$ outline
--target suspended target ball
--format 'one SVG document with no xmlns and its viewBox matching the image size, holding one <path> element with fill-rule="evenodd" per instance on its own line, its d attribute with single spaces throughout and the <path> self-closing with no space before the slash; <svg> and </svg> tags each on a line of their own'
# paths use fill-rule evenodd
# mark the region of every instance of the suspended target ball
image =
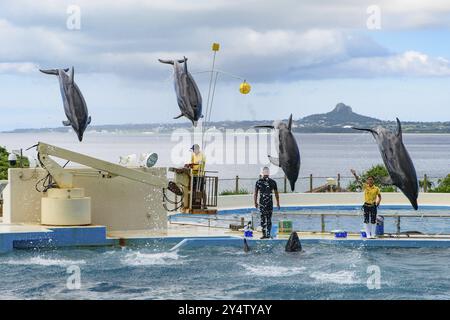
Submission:
<svg viewBox="0 0 450 320">
<path fill-rule="evenodd" d="M 249 83 L 247 83 L 244 79 L 244 82 L 240 84 L 240 86 L 239 90 L 241 94 L 247 94 L 251 91 L 251 87 Z"/>
</svg>

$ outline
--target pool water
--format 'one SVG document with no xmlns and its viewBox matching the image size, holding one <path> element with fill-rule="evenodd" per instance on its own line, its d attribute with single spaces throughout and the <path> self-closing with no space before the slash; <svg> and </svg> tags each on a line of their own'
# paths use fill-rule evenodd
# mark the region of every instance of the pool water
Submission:
<svg viewBox="0 0 450 320">
<path fill-rule="evenodd" d="M 304 245 L 304 253 L 285 253 L 283 243 L 254 245 L 248 253 L 237 247 L 218 247 L 182 248 L 177 251 L 168 251 L 173 244 L 154 241 L 145 246 L 118 248 L 23 250 L 17 250 L 0 256 L 0 297 L 4 299 L 294 299 L 450 299 L 450 277 L 448 273 L 448 263 L 450 259 L 450 249 L 351 248 L 322 245 Z M 74 265 L 80 268 L 80 289 L 68 289 L 66 284 L 71 274 L 66 272 Z M 372 274 L 369 270 L 379 269 L 380 289 L 368 289 L 367 282 Z"/>
</svg>

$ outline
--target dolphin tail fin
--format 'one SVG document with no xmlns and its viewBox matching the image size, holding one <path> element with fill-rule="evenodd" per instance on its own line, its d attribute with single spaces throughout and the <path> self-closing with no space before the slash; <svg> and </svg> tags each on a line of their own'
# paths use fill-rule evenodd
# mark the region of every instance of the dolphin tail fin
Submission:
<svg viewBox="0 0 450 320">
<path fill-rule="evenodd" d="M 63 126 L 70 126 L 71 124 L 72 123 L 68 120 L 63 120 L 65 121 L 62 121 Z"/>
<path fill-rule="evenodd" d="M 179 63 L 184 62 L 184 67 L 186 75 L 188 73 L 187 64 L 187 59 L 184 55 L 183 59 L 184 58 L 183 60 L 179 60 Z"/>
<path fill-rule="evenodd" d="M 74 83 L 74 69 L 73 65 L 71 69 L 70 79 L 72 86 Z"/>
<path fill-rule="evenodd" d="M 396 117 L 397 125 L 397 136 L 400 138 L 402 138 L 402 129 L 400 120 L 397 118 Z"/>
<path fill-rule="evenodd" d="M 280 167 L 279 158 L 273 157 L 269 155 L 268 157 L 270 162 L 274 165 Z"/>
<path fill-rule="evenodd" d="M 88 119 L 87 124 L 89 125 L 91 122 L 91 116 L 89 116 Z"/>
<path fill-rule="evenodd" d="M 54 75 L 58 75 L 58 70 L 56 69 L 49 69 L 45 70 L 43 69 L 39 69 L 40 72 L 47 74 Z"/>
<path fill-rule="evenodd" d="M 173 118 L 174 119 L 178 119 L 182 117 L 184 115 L 182 114 L 179 115 Z"/>
<path fill-rule="evenodd" d="M 157 60 L 161 63 L 174 65 L 174 60 L 169 60 L 159 59 Z"/>
<path fill-rule="evenodd" d="M 292 128 L 292 114 L 291 114 L 288 121 L 288 128 L 290 132 Z"/>
<path fill-rule="evenodd" d="M 372 133 L 374 134 L 378 134 L 375 130 L 368 128 L 362 128 L 352 127 L 352 129 L 357 130 L 363 131 L 367 131 Z"/>
</svg>

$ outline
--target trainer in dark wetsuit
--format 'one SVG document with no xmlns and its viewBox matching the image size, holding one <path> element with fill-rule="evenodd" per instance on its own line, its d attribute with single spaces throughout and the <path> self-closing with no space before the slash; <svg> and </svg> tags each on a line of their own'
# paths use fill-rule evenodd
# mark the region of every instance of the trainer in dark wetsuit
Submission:
<svg viewBox="0 0 450 320">
<path fill-rule="evenodd" d="M 256 183 L 255 187 L 254 200 L 255 207 L 259 208 L 261 216 L 261 223 L 262 231 L 263 235 L 261 239 L 266 239 L 271 237 L 271 231 L 272 223 L 273 201 L 272 192 L 274 192 L 277 203 L 278 210 L 280 207 L 279 196 L 276 183 L 273 179 L 269 178 L 269 170 L 268 166 L 263 168 L 262 177 Z M 260 193 L 259 204 L 258 203 L 258 193 Z"/>
</svg>

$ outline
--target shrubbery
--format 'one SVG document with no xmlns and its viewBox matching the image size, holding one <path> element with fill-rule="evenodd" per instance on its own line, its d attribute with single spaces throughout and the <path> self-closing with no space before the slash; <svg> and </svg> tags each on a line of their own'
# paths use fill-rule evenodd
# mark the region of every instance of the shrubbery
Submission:
<svg viewBox="0 0 450 320">
<path fill-rule="evenodd" d="M 445 178 L 438 180 L 438 185 L 436 188 L 430 189 L 430 192 L 443 193 L 450 193 L 450 174 L 448 174 Z"/>
<path fill-rule="evenodd" d="M 0 146 L 0 180 L 7 180 L 8 178 L 7 171 L 10 166 L 8 161 L 8 157 L 9 153 L 5 148 Z M 22 163 L 23 167 L 29 167 L 29 162 L 27 157 L 22 157 Z M 20 161 L 20 157 L 18 157 L 16 166 L 19 166 Z"/>
<path fill-rule="evenodd" d="M 379 164 L 374 166 L 360 175 L 360 180 L 359 182 L 355 180 L 350 183 L 347 188 L 349 191 L 358 192 L 362 191 L 362 184 L 366 182 L 366 181 L 369 176 L 373 176 L 375 185 L 379 187 L 382 192 L 396 192 L 396 187 L 392 185 L 389 174 L 387 170 L 383 164 Z"/>
</svg>

